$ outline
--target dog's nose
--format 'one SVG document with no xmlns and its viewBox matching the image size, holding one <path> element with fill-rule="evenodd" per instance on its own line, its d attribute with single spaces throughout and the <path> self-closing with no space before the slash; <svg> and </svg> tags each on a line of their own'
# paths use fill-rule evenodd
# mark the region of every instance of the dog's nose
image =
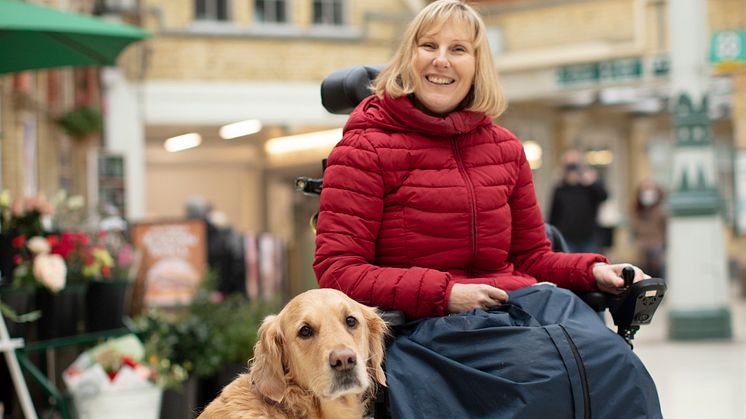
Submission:
<svg viewBox="0 0 746 419">
<path fill-rule="evenodd" d="M 348 348 L 339 349 L 332 351 L 329 357 L 329 362 L 331 367 L 336 370 L 341 371 L 345 371 L 350 369 L 354 367 L 356 363 L 356 355 L 353 350 Z"/>
</svg>

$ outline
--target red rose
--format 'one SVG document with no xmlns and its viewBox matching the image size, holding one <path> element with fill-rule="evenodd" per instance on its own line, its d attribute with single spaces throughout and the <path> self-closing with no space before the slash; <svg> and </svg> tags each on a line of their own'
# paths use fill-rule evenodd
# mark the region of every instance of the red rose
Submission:
<svg viewBox="0 0 746 419">
<path fill-rule="evenodd" d="M 24 235 L 20 235 L 15 237 L 12 241 L 12 246 L 15 248 L 19 249 L 25 246 L 26 242 L 26 238 Z"/>
</svg>

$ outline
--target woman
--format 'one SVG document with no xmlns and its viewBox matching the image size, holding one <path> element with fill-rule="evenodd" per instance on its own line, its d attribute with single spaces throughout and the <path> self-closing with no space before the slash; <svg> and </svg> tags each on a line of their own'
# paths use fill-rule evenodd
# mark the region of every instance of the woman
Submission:
<svg viewBox="0 0 746 419">
<path fill-rule="evenodd" d="M 665 246 L 667 217 L 663 207 L 664 195 L 662 188 L 650 180 L 645 180 L 640 185 L 637 191 L 632 222 L 633 231 L 639 262 L 651 276 L 663 277 L 665 262 Z"/>
<path fill-rule="evenodd" d="M 592 417 L 661 417 L 656 390 L 645 368 L 624 343 L 599 321 L 597 314 L 569 292 L 548 286 L 531 287 L 541 280 L 576 291 L 600 290 L 615 293 L 623 286 L 622 265 L 609 265 L 603 255 L 552 253 L 535 194 L 532 175 L 521 144 L 513 134 L 492 122 L 505 108 L 481 18 L 469 6 L 453 0 L 438 0 L 425 7 L 409 26 L 394 58 L 374 82 L 374 95 L 364 100 L 349 117 L 342 140 L 328 157 L 317 225 L 317 247 L 314 267 L 320 286 L 339 289 L 359 302 L 386 310 L 402 310 L 412 322 L 400 328 L 387 353 L 387 377 L 393 417 L 411 418 L 491 418 Z M 643 279 L 644 273 L 636 268 L 635 280 Z"/>
<path fill-rule="evenodd" d="M 492 122 L 505 108 L 482 20 L 473 9 L 457 1 L 436 1 L 422 11 L 409 26 L 394 58 L 374 82 L 374 95 L 363 101 L 349 117 L 342 140 L 328 157 L 317 227 L 317 247 L 314 267 L 320 286 L 337 288 L 360 302 L 387 310 L 402 310 L 410 320 L 495 306 L 509 299 L 506 292 L 545 280 L 575 291 L 601 290 L 616 293 L 622 285 L 622 264 L 608 265 L 605 257 L 595 254 L 561 254 L 551 252 L 534 189 L 532 174 L 519 140 L 510 132 Z M 643 272 L 637 269 L 635 280 L 643 279 Z"/>
</svg>

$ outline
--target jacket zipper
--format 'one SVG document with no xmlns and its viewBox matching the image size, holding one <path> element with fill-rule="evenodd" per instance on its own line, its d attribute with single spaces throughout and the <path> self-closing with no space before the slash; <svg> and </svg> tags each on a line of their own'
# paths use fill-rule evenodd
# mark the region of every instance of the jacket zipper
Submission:
<svg viewBox="0 0 746 419">
<path fill-rule="evenodd" d="M 471 210 L 472 256 L 472 260 L 466 270 L 469 273 L 476 260 L 477 246 L 476 215 L 476 207 L 474 187 L 463 163 L 462 158 L 456 137 L 452 137 L 451 140 L 454 153 L 459 171 L 464 179 L 467 186 Z"/>
<path fill-rule="evenodd" d="M 589 419 L 591 418 L 591 411 L 589 389 L 587 374 L 585 367 L 577 347 L 569 334 L 563 325 L 559 324 L 569 344 L 579 370 L 583 394 L 584 410 L 584 418 Z"/>
</svg>

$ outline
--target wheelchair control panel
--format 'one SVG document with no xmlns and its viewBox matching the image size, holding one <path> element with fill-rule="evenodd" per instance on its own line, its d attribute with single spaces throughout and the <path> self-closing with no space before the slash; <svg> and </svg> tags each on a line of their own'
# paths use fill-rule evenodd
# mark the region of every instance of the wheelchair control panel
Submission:
<svg viewBox="0 0 746 419">
<path fill-rule="evenodd" d="M 618 329 L 617 333 L 624 338 L 631 347 L 631 341 L 641 325 L 645 325 L 650 323 L 655 312 L 663 299 L 667 288 L 663 279 L 659 278 L 650 278 L 632 283 L 635 273 L 633 268 L 629 266 L 623 269 L 622 275 L 625 281 L 624 291 L 609 301 L 609 309 L 613 320 Z"/>
</svg>

